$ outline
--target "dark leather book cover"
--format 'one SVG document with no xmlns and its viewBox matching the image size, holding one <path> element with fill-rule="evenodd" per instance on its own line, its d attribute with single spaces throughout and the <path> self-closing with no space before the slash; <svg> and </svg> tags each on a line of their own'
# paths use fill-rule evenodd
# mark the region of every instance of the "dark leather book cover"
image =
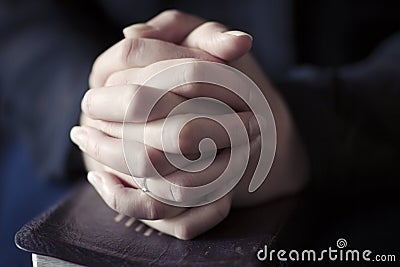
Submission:
<svg viewBox="0 0 400 267">
<path fill-rule="evenodd" d="M 211 230 L 193 240 L 183 241 L 161 233 L 148 227 L 137 220 L 118 214 L 109 208 L 89 184 L 84 184 L 76 189 L 63 201 L 21 228 L 14 238 L 18 247 L 29 252 L 52 257 L 87 266 L 234 266 L 258 266 L 262 264 L 257 258 L 256 253 L 266 245 L 272 246 L 278 233 L 293 205 L 293 199 L 278 200 L 259 206 L 247 208 L 233 209 L 227 219 Z"/>
</svg>

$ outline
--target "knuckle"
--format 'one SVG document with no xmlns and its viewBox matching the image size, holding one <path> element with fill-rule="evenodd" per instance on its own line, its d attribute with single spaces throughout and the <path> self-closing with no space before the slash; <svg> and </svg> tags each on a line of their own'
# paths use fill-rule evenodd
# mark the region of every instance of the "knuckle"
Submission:
<svg viewBox="0 0 400 267">
<path fill-rule="evenodd" d="M 139 38 L 145 36 L 146 31 L 149 31 L 154 30 L 154 27 L 153 27 L 146 23 L 138 23 L 134 24 L 125 28 L 123 32 L 124 32 L 125 36 L 129 36 L 129 38 Z"/>
<path fill-rule="evenodd" d="M 176 9 L 168 9 L 170 10 L 163 11 L 160 15 L 168 18 L 173 21 L 180 20 L 185 14 L 182 12 Z"/>
<path fill-rule="evenodd" d="M 226 28 L 226 26 L 218 22 L 214 21 L 208 21 L 204 23 L 200 26 L 202 27 L 207 28 Z"/>
<path fill-rule="evenodd" d="M 89 80 L 88 78 L 89 83 L 89 87 L 92 88 L 96 86 L 97 84 L 97 78 L 94 71 L 95 71 L 94 66 L 93 64 L 93 66 L 89 75 Z M 96 64 L 96 60 L 95 62 L 94 64 Z"/>
<path fill-rule="evenodd" d="M 129 74 L 131 73 L 125 71 L 121 71 L 115 72 L 109 75 L 106 81 L 105 86 L 109 86 L 128 85 L 132 85 L 133 83 L 137 83 L 133 80 L 132 79 L 132 75 Z"/>
<path fill-rule="evenodd" d="M 119 81 L 121 80 L 118 74 L 119 73 L 113 73 L 109 75 L 106 81 L 105 86 L 114 86 L 122 83 Z"/>
<path fill-rule="evenodd" d="M 89 78 L 89 84 L 91 88 L 98 87 L 100 86 L 100 78 L 98 68 L 99 70 L 99 65 L 101 65 L 101 61 L 99 56 L 98 58 L 96 58 L 92 66 L 91 73 L 90 71 Z"/>
<path fill-rule="evenodd" d="M 124 39 L 121 43 L 121 54 L 120 52 L 121 62 L 122 62 L 124 66 L 129 66 L 134 62 L 136 62 L 139 57 L 142 53 L 144 49 L 144 43 L 142 39 L 138 38 L 133 38 L 135 39 Z"/>
<path fill-rule="evenodd" d="M 101 56 L 104 54 L 99 55 L 95 60 L 94 60 L 91 71 L 90 76 L 96 75 L 95 74 L 99 66 L 101 61 Z"/>
</svg>

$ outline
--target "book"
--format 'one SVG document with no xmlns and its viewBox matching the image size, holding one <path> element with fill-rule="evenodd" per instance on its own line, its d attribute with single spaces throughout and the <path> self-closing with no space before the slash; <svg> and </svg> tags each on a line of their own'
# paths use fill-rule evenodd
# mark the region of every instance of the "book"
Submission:
<svg viewBox="0 0 400 267">
<path fill-rule="evenodd" d="M 83 267 L 83 265 L 81 265 L 69 262 L 59 259 L 53 257 L 35 254 L 32 254 L 32 263 L 34 267 L 52 267 L 56 266 L 69 267 Z"/>
<path fill-rule="evenodd" d="M 68 197 L 25 225 L 16 233 L 15 242 L 19 248 L 32 253 L 32 258 L 35 266 L 52 266 L 56 265 L 67 266 L 190 266 L 258 266 L 262 264 L 256 257 L 256 253 L 266 245 L 272 248 L 281 228 L 284 224 L 294 205 L 293 197 L 273 201 L 259 206 L 236 209 L 232 210 L 226 219 L 214 228 L 192 240 L 184 241 L 159 232 L 149 227 L 137 220 L 117 213 L 108 207 L 93 188 L 87 182 L 74 189 Z"/>
</svg>

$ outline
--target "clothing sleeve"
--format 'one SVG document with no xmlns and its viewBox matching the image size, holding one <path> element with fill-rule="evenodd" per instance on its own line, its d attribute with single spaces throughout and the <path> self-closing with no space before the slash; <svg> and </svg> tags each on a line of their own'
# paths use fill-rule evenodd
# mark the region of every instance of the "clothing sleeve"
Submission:
<svg viewBox="0 0 400 267">
<path fill-rule="evenodd" d="M 3 129 L 12 130 L 13 135 L 20 135 L 24 143 L 28 148 L 40 177 L 48 179 L 59 179 L 70 176 L 70 170 L 82 171 L 82 163 L 79 154 L 71 155 L 72 145 L 69 139 L 69 129 L 78 122 L 80 111 L 80 100 L 88 86 L 87 81 L 93 60 L 105 46 L 104 41 L 96 39 L 91 32 L 102 27 L 85 14 L 81 6 L 73 8 L 68 7 L 68 1 L 0 1 L 0 30 L 1 34 L 0 51 L 0 69 L 1 107 L 2 111 L 1 122 Z"/>
<path fill-rule="evenodd" d="M 341 191 L 351 194 L 357 192 L 376 194 L 377 191 L 391 191 L 398 183 L 398 160 L 400 156 L 400 142 L 398 137 L 400 133 L 399 117 L 400 111 L 400 33 L 396 33 L 381 44 L 365 59 L 357 63 L 336 68 L 325 68 L 313 66 L 299 66 L 292 69 L 287 76 L 285 81 L 278 85 L 288 104 L 294 117 L 310 156 L 312 175 L 317 178 L 312 181 L 313 185 L 324 194 L 336 191 L 332 189 L 340 187 Z"/>
</svg>

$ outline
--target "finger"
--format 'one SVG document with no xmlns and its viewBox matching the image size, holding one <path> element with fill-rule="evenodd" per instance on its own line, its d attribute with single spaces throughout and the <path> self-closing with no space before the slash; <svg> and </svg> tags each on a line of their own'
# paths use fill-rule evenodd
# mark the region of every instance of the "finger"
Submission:
<svg viewBox="0 0 400 267">
<path fill-rule="evenodd" d="M 81 107 L 85 115 L 93 119 L 99 119 L 107 121 L 124 122 L 139 122 L 150 121 L 165 117 L 176 106 L 186 100 L 183 97 L 172 93 L 149 87 L 133 85 L 123 85 L 122 86 L 95 88 L 97 89 L 91 89 L 86 92 L 81 103 Z"/>
<path fill-rule="evenodd" d="M 172 206 L 162 203 L 149 196 L 141 190 L 125 186 L 119 179 L 118 177 L 106 172 L 88 172 L 88 179 L 89 181 L 107 204 L 111 208 L 116 211 L 125 215 L 141 219 L 153 220 L 172 217 L 176 216 L 184 211 L 185 209 Z"/>
<path fill-rule="evenodd" d="M 252 42 L 252 37 L 248 34 L 241 31 L 228 31 L 227 27 L 219 23 L 213 22 L 207 22 L 203 24 L 204 20 L 195 16 L 189 15 L 179 11 L 173 10 L 168 10 L 157 16 L 145 24 L 136 24 L 124 29 L 124 34 L 126 38 L 136 38 L 140 37 L 153 38 L 176 43 L 178 44 L 182 42 L 185 46 L 201 49 L 217 57 L 228 61 L 236 59 L 243 55 L 250 50 Z"/>
<path fill-rule="evenodd" d="M 110 136 L 121 139 L 123 135 L 128 140 L 142 142 L 146 145 L 170 153 L 181 154 L 192 154 L 199 153 L 199 145 L 201 141 L 207 138 L 212 139 L 218 149 L 226 148 L 231 146 L 231 140 L 242 140 L 237 145 L 245 142 L 244 138 L 252 139 L 259 134 L 259 128 L 256 120 L 251 112 L 240 112 L 235 114 L 213 115 L 209 115 L 191 120 L 193 114 L 171 116 L 166 119 L 155 120 L 147 123 L 119 123 L 100 120 L 92 120 L 88 125 L 101 131 Z M 242 132 L 237 130 L 240 127 L 245 127 L 247 134 L 246 136 L 241 136 Z"/>
<path fill-rule="evenodd" d="M 176 217 L 160 220 L 148 221 L 150 220 L 143 220 L 144 223 L 162 232 L 184 240 L 189 240 L 212 228 L 222 221 L 229 213 L 231 205 L 231 195 L 226 195 L 226 196 L 210 204 L 203 206 L 186 210 L 186 211 Z"/>
<path fill-rule="evenodd" d="M 143 67 L 156 62 L 163 60 L 179 58 L 196 58 L 213 61 L 221 61 L 216 58 L 201 50 L 181 46 L 171 43 L 155 39 L 138 38 L 134 39 L 124 39 L 119 42 L 100 55 L 96 60 L 94 64 L 89 78 L 90 86 L 93 87 L 100 87 L 104 85 L 109 75 L 114 72 L 133 67 Z"/>
<path fill-rule="evenodd" d="M 252 44 L 252 36 L 247 33 L 240 31 L 228 31 L 227 27 L 217 22 L 206 22 L 195 29 L 189 34 L 183 42 L 182 45 L 203 50 L 214 56 L 226 61 L 237 59 L 250 51 Z"/>
<path fill-rule="evenodd" d="M 164 41 L 171 42 L 178 44 L 182 42 L 183 40 L 191 31 L 204 22 L 204 20 L 196 16 L 190 15 L 180 11 L 174 10 L 166 10 L 161 13 L 147 22 L 145 23 L 137 24 L 127 27 L 123 31 L 125 38 L 139 38 L 141 37 L 159 39 Z"/>
<path fill-rule="evenodd" d="M 217 156 L 211 166 L 200 172 L 187 172 L 179 170 L 165 176 L 164 178 L 173 184 L 184 187 L 195 187 L 207 184 L 217 179 L 228 166 L 230 153 L 229 149 L 223 149 Z M 251 178 L 258 161 L 259 153 L 260 139 L 256 138 L 251 141 L 251 152 L 250 157 L 248 160 L 249 163 L 241 181 L 242 186 L 236 186 L 236 192 L 235 197 L 239 195 L 248 197 L 248 183 L 250 182 L 249 177 Z M 168 186 L 162 189 L 157 181 L 152 179 L 147 179 L 147 188 L 152 192 L 163 198 L 178 201 L 186 201 L 190 193 L 184 190 L 179 190 L 179 188 Z M 136 188 L 140 188 L 135 179 L 131 176 L 114 170 L 90 158 L 86 158 L 85 163 L 89 160 L 94 161 L 96 164 L 94 168 L 89 168 L 88 171 L 106 171 L 120 178 L 127 184 Z M 233 173 L 239 173 L 239 170 L 234 170 Z M 238 166 L 235 162 L 233 166 Z M 89 122 L 87 125 L 91 126 Z"/>
<path fill-rule="evenodd" d="M 165 199 L 183 203 L 198 203 L 204 200 L 206 196 L 210 193 L 210 189 L 195 188 L 210 184 L 213 181 L 213 188 L 224 188 L 227 190 L 234 188 L 239 181 L 246 175 L 251 175 L 254 170 L 255 166 L 249 164 L 250 161 L 257 162 L 258 156 L 258 151 L 259 143 L 251 141 L 250 144 L 239 146 L 235 149 L 227 148 L 220 151 L 215 158 L 207 158 L 201 161 L 197 161 L 183 168 L 164 176 L 169 183 L 159 179 L 147 179 L 147 187 L 152 193 Z"/>
<path fill-rule="evenodd" d="M 209 97 L 221 101 L 236 110 L 249 110 L 244 100 L 234 92 L 232 90 L 210 83 L 194 83 L 191 81 L 196 81 L 201 73 L 204 73 L 207 65 L 198 64 L 197 59 L 175 59 L 171 60 L 161 61 L 150 65 L 144 68 L 132 68 L 117 72 L 110 75 L 107 81 L 107 85 L 136 84 L 142 84 L 156 73 L 161 73 L 172 66 L 180 66 L 174 74 L 168 80 L 163 88 L 159 88 L 159 94 L 163 94 L 167 90 L 185 98 Z M 227 77 L 233 83 L 240 80 L 233 72 L 231 77 Z M 184 84 L 180 86 L 174 86 L 177 84 Z"/>
<path fill-rule="evenodd" d="M 164 153 L 151 147 L 146 146 L 141 143 L 133 141 L 124 142 L 120 139 L 113 138 L 108 136 L 96 129 L 85 126 L 79 127 L 76 126 L 71 129 L 71 140 L 78 145 L 81 150 L 97 161 L 115 170 L 129 175 L 130 174 L 137 177 L 154 177 L 158 173 L 165 175 L 171 173 L 176 170 L 169 162 Z M 176 158 L 176 155 L 168 155 L 172 159 Z M 127 166 L 126 161 L 130 164 Z M 134 150 L 134 154 L 130 152 Z M 123 146 L 125 145 L 125 152 Z"/>
<path fill-rule="evenodd" d="M 83 158 L 86 168 L 89 171 L 105 171 L 110 173 L 118 177 L 122 180 L 125 185 L 136 188 L 140 188 L 141 187 L 137 184 L 135 179 L 130 175 L 124 174 L 126 173 L 119 172 L 99 162 L 88 156 L 84 155 Z"/>
<path fill-rule="evenodd" d="M 111 174 L 117 177 L 121 180 L 123 184 L 129 187 L 137 188 L 141 188 L 141 186 L 137 184 L 136 180 L 130 175 L 117 171 L 107 166 L 100 163 L 98 164 L 100 164 L 104 167 L 103 168 L 102 170 Z"/>
<path fill-rule="evenodd" d="M 182 203 L 192 203 L 200 199 L 204 199 L 206 193 L 197 190 L 187 189 L 206 185 L 216 180 L 225 170 L 228 165 L 230 157 L 230 149 L 226 149 L 219 153 L 209 167 L 197 172 L 191 172 L 180 170 L 178 170 L 170 174 L 162 177 L 170 183 L 166 183 L 162 180 L 158 179 L 147 179 L 146 184 L 148 190 L 154 194 L 164 199 Z M 191 170 L 200 169 L 204 167 L 202 162 L 197 162 L 190 165 Z"/>
<path fill-rule="evenodd" d="M 130 68 L 115 72 L 110 74 L 105 84 L 107 86 L 114 86 L 126 84 L 135 84 L 140 85 L 145 84 L 146 81 L 157 73 L 166 69 L 172 66 L 195 61 L 195 58 L 178 58 L 180 59 L 175 59 L 159 61 L 149 65 L 143 68 Z"/>
<path fill-rule="evenodd" d="M 169 73 L 167 70 L 164 74 L 163 71 L 175 66 L 180 66 L 173 69 L 174 71 L 168 78 L 168 80 L 162 80 L 164 84 L 157 83 L 157 79 L 155 85 L 161 90 L 169 90 L 174 93 L 187 98 L 193 98 L 204 97 L 213 98 L 226 104 L 236 110 L 248 110 L 245 100 L 239 96 L 230 88 L 219 86 L 211 82 L 194 82 L 206 80 L 211 77 L 205 77 L 205 74 L 210 75 L 210 65 L 203 62 L 197 59 L 173 59 L 154 63 L 140 70 L 141 74 L 137 74 L 137 76 L 149 77 L 155 73 L 159 74 L 158 78 L 165 79 L 165 73 Z M 228 76 L 222 77 L 226 80 L 229 80 L 229 84 L 240 84 L 241 80 L 239 75 L 234 72 L 230 72 Z M 218 76 L 218 73 L 211 73 L 213 80 Z M 134 74 L 135 70 L 128 72 L 130 70 L 126 70 L 128 75 L 130 74 Z M 154 80 L 150 79 L 147 84 L 154 84 Z M 248 93 L 247 98 L 252 94 Z"/>
<path fill-rule="evenodd" d="M 211 139 L 214 143 L 217 149 L 221 149 L 233 146 L 241 145 L 258 134 L 257 129 L 258 129 L 256 120 L 251 112 L 242 112 L 219 115 L 204 115 L 204 117 L 193 119 L 193 114 L 179 115 L 167 118 L 163 123 L 161 119 L 146 126 L 146 136 L 145 141 L 151 142 L 152 146 L 156 147 L 170 153 L 194 154 L 199 152 L 201 141 L 207 139 Z M 204 146 L 202 150 L 208 152 L 207 146 Z M 215 149 L 213 146 L 209 149 Z M 149 137 L 147 140 L 147 134 Z"/>
<path fill-rule="evenodd" d="M 128 186 L 130 186 L 136 188 L 140 188 L 140 187 L 136 182 L 136 181 L 132 176 L 115 170 L 107 166 L 84 154 L 83 157 L 84 162 L 85 166 L 88 171 L 105 171 L 110 173 L 118 177 Z M 95 126 L 98 121 L 92 119 L 88 117 L 83 114 L 81 114 L 80 123 L 83 126 L 88 126 L 93 128 L 97 128 Z"/>
</svg>

